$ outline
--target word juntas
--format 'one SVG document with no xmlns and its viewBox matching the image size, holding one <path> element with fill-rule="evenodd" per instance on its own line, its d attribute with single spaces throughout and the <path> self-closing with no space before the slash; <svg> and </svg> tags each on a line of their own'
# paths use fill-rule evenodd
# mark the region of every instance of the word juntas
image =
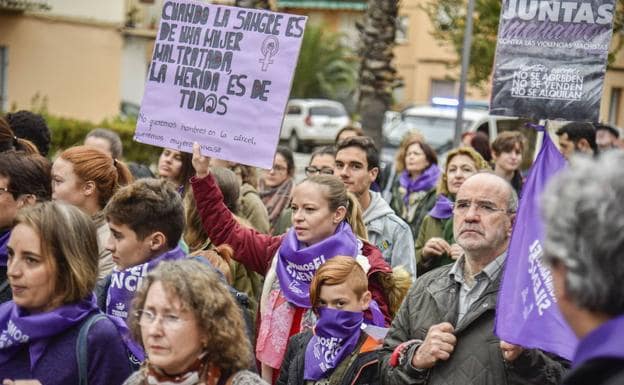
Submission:
<svg viewBox="0 0 624 385">
<path fill-rule="evenodd" d="M 613 18 L 613 4 L 603 4 L 594 9 L 591 2 L 565 1 L 539 0 L 509 0 L 502 16 L 505 19 L 509 19 L 518 18 L 524 20 L 532 20 L 537 17 L 537 21 L 548 21 L 552 22 L 600 24 L 604 25 L 610 24 Z"/>
</svg>

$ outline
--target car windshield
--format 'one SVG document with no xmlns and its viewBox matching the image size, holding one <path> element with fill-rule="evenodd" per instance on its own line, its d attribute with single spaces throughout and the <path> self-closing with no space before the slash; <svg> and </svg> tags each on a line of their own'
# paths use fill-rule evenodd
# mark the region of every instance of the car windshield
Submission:
<svg viewBox="0 0 624 385">
<path fill-rule="evenodd" d="M 310 107 L 310 115 L 317 116 L 342 117 L 346 115 L 346 111 L 342 108 L 337 107 L 333 106 L 316 106 L 314 107 Z"/>
<path fill-rule="evenodd" d="M 401 140 L 408 132 L 417 131 L 423 134 L 427 143 L 431 145 L 434 149 L 438 150 L 452 143 L 454 138 L 455 126 L 455 120 L 450 118 L 407 115 L 402 120 L 389 130 L 388 138 L 389 144 L 396 146 L 400 145 Z M 462 130 L 464 130 L 473 123 L 469 120 L 463 120 L 463 125 Z"/>
</svg>

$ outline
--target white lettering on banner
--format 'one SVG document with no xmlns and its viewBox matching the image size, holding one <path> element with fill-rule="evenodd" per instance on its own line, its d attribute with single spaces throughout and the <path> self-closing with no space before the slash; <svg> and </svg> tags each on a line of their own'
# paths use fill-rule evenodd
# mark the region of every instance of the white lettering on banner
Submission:
<svg viewBox="0 0 624 385">
<path fill-rule="evenodd" d="M 140 286 L 142 281 L 142 277 L 147 274 L 147 263 L 124 270 L 124 271 L 112 274 L 111 287 L 115 288 L 124 289 L 131 292 L 136 291 Z"/>
<path fill-rule="evenodd" d="M 0 348 L 5 348 L 11 346 L 16 343 L 25 343 L 29 341 L 29 336 L 23 333 L 13 322 L 14 321 L 9 320 L 7 325 L 7 329 L 3 331 L 0 337 Z"/>
<path fill-rule="evenodd" d="M 335 358 L 340 352 L 342 348 L 339 343 L 343 342 L 341 338 L 331 337 L 318 337 L 317 341 L 314 348 L 314 353 L 317 359 L 321 357 L 321 347 L 325 347 L 325 351 L 323 356 L 324 362 L 329 362 L 335 359 Z"/>
<path fill-rule="evenodd" d="M 552 275 L 549 269 L 542 264 L 543 250 L 539 240 L 535 240 L 529 248 L 529 254 L 528 258 L 529 266 L 528 271 L 531 276 L 534 301 L 540 316 L 544 315 L 544 311 L 551 307 L 553 303 L 557 302 L 554 293 L 554 288 L 552 279 Z"/>
<path fill-rule="evenodd" d="M 305 282 L 311 282 L 314 274 L 319 267 L 326 261 L 324 255 L 320 256 L 315 258 L 310 262 L 303 264 L 298 264 L 288 261 L 287 263 L 286 270 L 291 277 L 291 278 Z"/>
<path fill-rule="evenodd" d="M 613 4 L 604 4 L 600 5 L 594 9 L 591 2 L 566 1 L 540 0 L 509 0 L 502 16 L 505 19 L 511 19 L 518 18 L 525 21 L 536 20 L 543 22 L 547 21 L 555 23 L 581 23 L 606 25 L 612 22 L 614 9 Z"/>
</svg>

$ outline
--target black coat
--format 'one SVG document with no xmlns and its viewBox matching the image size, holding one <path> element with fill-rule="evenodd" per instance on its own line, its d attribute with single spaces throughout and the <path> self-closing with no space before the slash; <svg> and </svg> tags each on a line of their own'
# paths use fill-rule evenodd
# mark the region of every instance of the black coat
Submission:
<svg viewBox="0 0 624 385">
<path fill-rule="evenodd" d="M 562 385 L 620 385 L 624 384 L 624 359 L 610 358 L 600 358 L 591 360 L 572 370 L 564 380 Z"/>
<path fill-rule="evenodd" d="M 300 385 L 305 383 L 304 376 L 304 368 L 306 347 L 313 335 L 311 331 L 307 331 L 295 335 L 290 338 L 287 350 L 284 358 L 276 385 Z M 367 352 L 358 353 L 358 356 L 350 367 L 346 369 L 340 385 L 353 385 L 358 384 L 365 385 L 376 385 L 380 384 L 379 369 L 379 350 Z M 361 344 L 359 343 L 356 349 L 360 349 Z"/>
</svg>

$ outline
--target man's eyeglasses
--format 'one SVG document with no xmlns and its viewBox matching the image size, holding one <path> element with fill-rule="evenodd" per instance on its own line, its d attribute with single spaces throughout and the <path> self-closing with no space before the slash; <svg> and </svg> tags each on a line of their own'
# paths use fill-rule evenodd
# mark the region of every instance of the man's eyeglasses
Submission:
<svg viewBox="0 0 624 385">
<path fill-rule="evenodd" d="M 135 314 L 139 321 L 139 325 L 143 327 L 148 327 L 153 325 L 157 321 L 159 316 L 161 324 L 164 328 L 171 330 L 176 329 L 182 327 L 186 320 L 182 319 L 177 315 L 172 313 L 162 314 L 158 314 L 148 310 L 138 310 Z"/>
<path fill-rule="evenodd" d="M 492 214 L 496 212 L 501 212 L 512 213 L 514 212 L 507 209 L 501 208 L 496 207 L 493 203 L 483 201 L 481 202 L 474 202 L 475 212 L 479 215 L 488 215 Z M 469 201 L 459 200 L 455 202 L 453 212 L 460 215 L 465 215 L 469 210 L 473 203 Z"/>
<path fill-rule="evenodd" d="M 309 166 L 305 167 L 305 174 L 308 176 L 318 175 L 320 174 L 327 175 L 331 175 L 335 174 L 333 168 L 327 167 L 318 168 L 313 166 Z"/>
</svg>

